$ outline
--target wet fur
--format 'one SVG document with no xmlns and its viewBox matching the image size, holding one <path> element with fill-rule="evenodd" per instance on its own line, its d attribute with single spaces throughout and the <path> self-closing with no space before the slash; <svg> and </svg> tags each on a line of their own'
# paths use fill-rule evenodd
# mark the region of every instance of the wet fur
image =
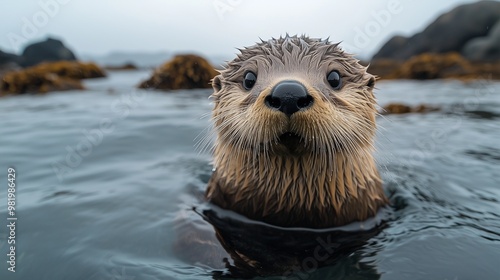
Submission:
<svg viewBox="0 0 500 280">
<path fill-rule="evenodd" d="M 326 40 L 311 39 L 307 37 L 287 36 L 281 38 L 264 41 L 245 49 L 213 79 L 214 92 L 212 96 L 215 104 L 212 116 L 217 136 L 214 149 L 214 160 L 215 170 L 209 183 L 206 196 L 209 200 L 223 208 L 234 210 L 250 218 L 285 227 L 306 227 L 321 228 L 343 225 L 355 221 L 361 221 L 375 215 L 379 208 L 387 203 L 373 156 L 373 140 L 375 132 L 376 101 L 372 92 L 375 80 L 357 60 Z M 276 84 L 285 80 L 295 80 L 303 84 L 314 99 L 314 106 L 294 114 L 289 118 L 281 112 L 267 107 L 263 101 Z M 343 81 L 342 89 L 332 90 L 325 77 L 332 70 L 340 71 Z M 292 149 L 280 142 L 280 136 L 288 132 L 301 136 L 300 142 Z M 243 77 L 247 70 L 257 74 L 257 82 L 251 90 L 245 90 L 242 85 Z"/>
</svg>

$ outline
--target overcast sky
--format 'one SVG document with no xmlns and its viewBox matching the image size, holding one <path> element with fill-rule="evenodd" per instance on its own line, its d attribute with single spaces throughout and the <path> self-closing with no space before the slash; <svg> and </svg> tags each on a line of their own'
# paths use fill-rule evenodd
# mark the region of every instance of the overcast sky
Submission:
<svg viewBox="0 0 500 280">
<path fill-rule="evenodd" d="M 50 35 L 61 39 L 77 54 L 104 54 L 114 51 L 150 51 L 195 52 L 207 55 L 231 56 L 236 52 L 235 48 L 254 44 L 260 38 L 266 39 L 284 34 L 306 34 L 312 37 L 330 37 L 331 41 L 343 41 L 344 48 L 363 57 L 371 55 L 391 36 L 397 34 L 409 35 L 421 30 L 439 15 L 462 3 L 475 2 L 471 0 L 372 0 L 368 1 L 346 0 L 303 1 L 291 0 L 284 1 L 270 0 L 206 0 L 202 1 L 176 0 L 0 0 L 0 50 L 19 53 L 28 41 L 40 40 Z"/>
</svg>

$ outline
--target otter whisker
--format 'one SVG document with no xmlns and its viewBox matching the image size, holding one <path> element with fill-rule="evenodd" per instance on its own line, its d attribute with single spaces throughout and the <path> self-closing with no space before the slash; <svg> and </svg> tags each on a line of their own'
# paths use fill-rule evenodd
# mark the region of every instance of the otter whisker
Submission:
<svg viewBox="0 0 500 280">
<path fill-rule="evenodd" d="M 195 146 L 195 150 L 198 150 L 198 154 L 202 154 L 208 152 L 212 153 L 213 152 L 214 144 L 216 137 L 216 135 L 211 128 L 205 128 L 203 134 L 205 135 L 202 135 L 196 143 Z"/>
</svg>

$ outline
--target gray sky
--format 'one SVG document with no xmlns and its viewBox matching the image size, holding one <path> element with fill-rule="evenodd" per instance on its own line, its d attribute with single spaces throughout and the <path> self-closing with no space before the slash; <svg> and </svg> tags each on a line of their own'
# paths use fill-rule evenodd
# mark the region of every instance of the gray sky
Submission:
<svg viewBox="0 0 500 280">
<path fill-rule="evenodd" d="M 475 2 L 471 0 L 372 0 L 368 1 L 352 0 L 335 1 L 331 0 L 318 1 L 236 0 L 207 0 L 201 1 L 177 0 L 0 0 L 0 50 L 19 53 L 27 41 L 41 40 L 50 35 L 61 39 L 77 54 L 104 54 L 114 51 L 162 51 L 185 52 L 193 51 L 201 54 L 230 56 L 237 52 L 235 48 L 254 44 L 260 38 L 266 39 L 284 34 L 306 34 L 312 37 L 330 37 L 331 41 L 343 41 L 344 48 L 363 57 L 371 55 L 387 40 L 394 34 L 409 35 L 421 30 L 440 14 L 462 3 Z"/>
</svg>

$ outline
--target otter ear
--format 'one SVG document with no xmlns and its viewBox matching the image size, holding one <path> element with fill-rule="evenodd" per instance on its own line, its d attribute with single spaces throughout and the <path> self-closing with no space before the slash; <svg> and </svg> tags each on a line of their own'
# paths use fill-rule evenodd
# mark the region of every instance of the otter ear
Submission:
<svg viewBox="0 0 500 280">
<path fill-rule="evenodd" d="M 221 80 L 221 75 L 218 75 L 214 77 L 211 82 L 212 86 L 214 90 L 214 93 L 216 93 L 220 91 L 222 87 Z"/>
</svg>

